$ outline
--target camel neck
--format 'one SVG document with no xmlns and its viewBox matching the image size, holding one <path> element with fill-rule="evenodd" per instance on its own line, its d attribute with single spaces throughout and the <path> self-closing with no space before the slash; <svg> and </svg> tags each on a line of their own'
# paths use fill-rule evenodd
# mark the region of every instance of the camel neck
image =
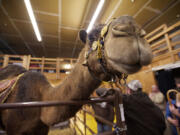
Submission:
<svg viewBox="0 0 180 135">
<path fill-rule="evenodd" d="M 75 66 L 71 73 L 64 79 L 60 85 L 55 88 L 50 89 L 45 95 L 44 98 L 44 100 L 63 101 L 75 100 L 79 100 L 88 99 L 88 98 L 93 91 L 99 86 L 101 82 L 99 80 L 95 80 L 90 73 L 87 67 L 84 67 L 81 63 L 83 62 L 78 62 Z M 48 125 L 51 125 L 59 122 L 64 121 L 75 115 L 75 114 L 81 107 L 81 105 L 77 106 L 62 106 L 58 107 L 44 108 L 42 109 L 41 120 Z"/>
<path fill-rule="evenodd" d="M 56 91 L 61 94 L 65 96 L 63 97 L 66 97 L 66 100 L 76 100 L 87 99 L 94 90 L 95 89 L 100 85 L 100 81 L 93 78 L 89 71 L 87 67 L 83 66 L 83 65 L 78 63 L 74 68 L 72 72 L 62 81 L 61 85 L 58 86 Z M 58 95 L 57 98 L 58 99 L 59 99 Z"/>
</svg>

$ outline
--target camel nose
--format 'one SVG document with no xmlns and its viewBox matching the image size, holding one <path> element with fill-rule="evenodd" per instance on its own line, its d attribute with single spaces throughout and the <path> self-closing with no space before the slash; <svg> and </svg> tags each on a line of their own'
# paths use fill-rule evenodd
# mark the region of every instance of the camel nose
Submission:
<svg viewBox="0 0 180 135">
<path fill-rule="evenodd" d="M 116 25 L 112 27 L 112 32 L 114 36 L 125 36 L 133 34 L 134 32 L 135 31 L 133 26 L 124 24 L 116 24 Z"/>
</svg>

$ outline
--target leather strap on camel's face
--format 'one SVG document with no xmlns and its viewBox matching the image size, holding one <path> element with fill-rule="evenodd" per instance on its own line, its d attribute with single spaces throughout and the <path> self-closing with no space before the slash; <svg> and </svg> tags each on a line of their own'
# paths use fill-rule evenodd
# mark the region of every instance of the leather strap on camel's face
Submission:
<svg viewBox="0 0 180 135">
<path fill-rule="evenodd" d="M 104 51 L 104 42 L 106 34 L 107 34 L 110 23 L 109 24 L 103 27 L 100 33 L 100 37 L 99 37 L 98 41 L 94 41 L 91 48 L 90 48 L 88 52 L 85 53 L 85 55 L 86 61 L 82 64 L 85 66 L 87 66 L 87 60 L 89 56 L 90 53 L 94 51 L 97 51 L 97 57 L 98 59 L 102 59 L 102 54 L 103 56 L 102 48 Z"/>
</svg>

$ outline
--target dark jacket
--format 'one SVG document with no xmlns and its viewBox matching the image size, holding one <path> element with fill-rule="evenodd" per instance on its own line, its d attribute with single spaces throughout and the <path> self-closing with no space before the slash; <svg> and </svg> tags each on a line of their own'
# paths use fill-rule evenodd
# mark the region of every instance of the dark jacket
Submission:
<svg viewBox="0 0 180 135">
<path fill-rule="evenodd" d="M 103 105 L 105 102 L 101 103 L 99 103 L 92 105 L 94 111 L 96 115 L 100 116 L 104 118 L 109 121 L 113 122 L 114 118 L 114 110 L 112 105 L 108 103 L 105 104 L 107 105 Z M 101 121 L 96 118 L 95 118 L 97 122 L 102 123 Z"/>
</svg>

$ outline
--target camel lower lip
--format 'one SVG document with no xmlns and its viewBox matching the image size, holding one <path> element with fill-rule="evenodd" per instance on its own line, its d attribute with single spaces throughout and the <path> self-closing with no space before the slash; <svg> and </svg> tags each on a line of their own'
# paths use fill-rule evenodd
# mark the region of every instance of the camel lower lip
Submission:
<svg viewBox="0 0 180 135">
<path fill-rule="evenodd" d="M 128 73 L 129 74 L 137 72 L 142 66 L 138 64 L 130 65 L 125 64 L 121 64 L 122 69 Z"/>
</svg>

